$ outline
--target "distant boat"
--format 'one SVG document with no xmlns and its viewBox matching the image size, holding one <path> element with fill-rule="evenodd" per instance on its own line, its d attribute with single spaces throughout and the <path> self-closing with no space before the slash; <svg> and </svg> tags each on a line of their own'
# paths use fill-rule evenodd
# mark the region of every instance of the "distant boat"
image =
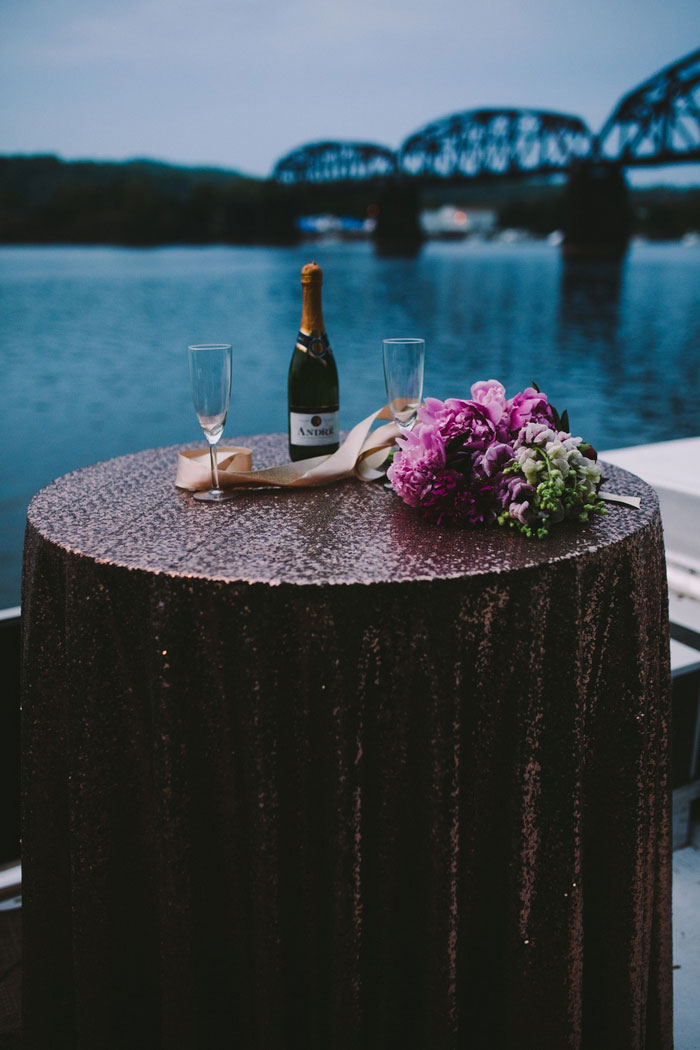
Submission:
<svg viewBox="0 0 700 1050">
<path fill-rule="evenodd" d="M 373 236 L 375 225 L 375 220 L 371 218 L 362 219 L 325 214 L 300 217 L 297 221 L 298 228 L 304 239 L 345 240 L 369 239 Z"/>
</svg>

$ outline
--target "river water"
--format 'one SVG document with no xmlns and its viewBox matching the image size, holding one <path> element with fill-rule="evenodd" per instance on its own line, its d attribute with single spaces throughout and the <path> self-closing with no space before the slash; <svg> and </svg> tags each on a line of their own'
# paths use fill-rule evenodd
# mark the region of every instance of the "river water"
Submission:
<svg viewBox="0 0 700 1050">
<path fill-rule="evenodd" d="M 300 316 L 299 268 L 313 257 L 324 267 L 324 314 L 340 373 L 341 425 L 345 429 L 384 403 L 380 340 L 387 336 L 424 336 L 427 348 L 425 394 L 438 397 L 465 396 L 476 379 L 499 378 L 510 396 L 534 380 L 561 412 L 568 408 L 572 430 L 602 449 L 700 434 L 700 246 L 633 244 L 623 265 L 564 265 L 557 248 L 542 242 L 504 243 L 430 242 L 415 259 L 379 259 L 369 243 L 327 243 L 288 248 L 227 247 L 132 249 L 97 247 L 0 247 L 0 360 L 2 364 L 2 462 L 0 478 L 0 608 L 18 604 L 22 541 L 27 503 L 37 489 L 68 470 L 138 449 L 196 441 L 201 435 L 191 404 L 185 347 L 192 342 L 227 341 L 234 346 L 233 396 L 225 438 L 286 429 L 286 374 Z"/>
</svg>

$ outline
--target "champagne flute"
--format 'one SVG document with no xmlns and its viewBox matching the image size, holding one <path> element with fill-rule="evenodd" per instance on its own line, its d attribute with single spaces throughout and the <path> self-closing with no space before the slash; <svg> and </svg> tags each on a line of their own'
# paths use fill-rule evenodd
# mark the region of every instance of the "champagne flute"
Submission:
<svg viewBox="0 0 700 1050">
<path fill-rule="evenodd" d="M 200 425 L 209 444 L 212 484 L 211 490 L 195 492 L 193 499 L 208 502 L 220 502 L 233 498 L 234 492 L 220 489 L 216 453 L 216 446 L 223 432 L 229 405 L 232 375 L 232 347 L 228 344 L 200 344 L 188 346 L 189 365 L 193 402 Z"/>
<path fill-rule="evenodd" d="M 383 340 L 383 360 L 385 384 L 387 395 L 394 420 L 402 431 L 408 431 L 414 426 L 422 396 L 425 349 L 425 341 L 420 338 L 389 338 Z"/>
</svg>

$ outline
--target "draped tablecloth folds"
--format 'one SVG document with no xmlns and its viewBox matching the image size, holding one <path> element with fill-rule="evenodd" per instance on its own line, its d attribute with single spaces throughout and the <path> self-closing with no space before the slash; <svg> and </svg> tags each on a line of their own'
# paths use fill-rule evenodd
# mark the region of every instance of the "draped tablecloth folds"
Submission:
<svg viewBox="0 0 700 1050">
<path fill-rule="evenodd" d="M 64 476 L 37 494 L 28 511 L 23 580 L 23 807 L 24 1045 L 32 1050 L 192 1050 L 201 1046 L 250 1050 L 671 1050 L 672 1038 L 668 622 L 663 539 L 656 495 L 640 478 L 606 465 L 610 489 L 642 501 L 639 509 L 615 505 L 582 528 L 562 526 L 540 543 L 499 527 L 469 530 L 436 527 L 384 488 L 348 477 L 329 486 L 241 490 L 227 503 L 205 509 L 173 482 L 176 447 L 123 456 Z M 237 437 L 263 471 L 286 458 L 286 436 Z"/>
</svg>

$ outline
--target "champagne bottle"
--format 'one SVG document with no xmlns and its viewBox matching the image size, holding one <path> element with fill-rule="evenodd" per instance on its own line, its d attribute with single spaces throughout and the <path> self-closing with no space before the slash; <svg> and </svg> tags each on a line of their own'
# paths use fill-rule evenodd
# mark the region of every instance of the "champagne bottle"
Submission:
<svg viewBox="0 0 700 1050">
<path fill-rule="evenodd" d="M 302 314 L 300 327 L 290 364 L 288 376 L 289 442 L 290 459 L 294 461 L 332 453 L 339 447 L 338 413 L 339 403 L 337 367 L 326 334 L 321 301 L 322 270 L 314 261 L 303 266 L 301 273 L 302 297 Z"/>
</svg>

